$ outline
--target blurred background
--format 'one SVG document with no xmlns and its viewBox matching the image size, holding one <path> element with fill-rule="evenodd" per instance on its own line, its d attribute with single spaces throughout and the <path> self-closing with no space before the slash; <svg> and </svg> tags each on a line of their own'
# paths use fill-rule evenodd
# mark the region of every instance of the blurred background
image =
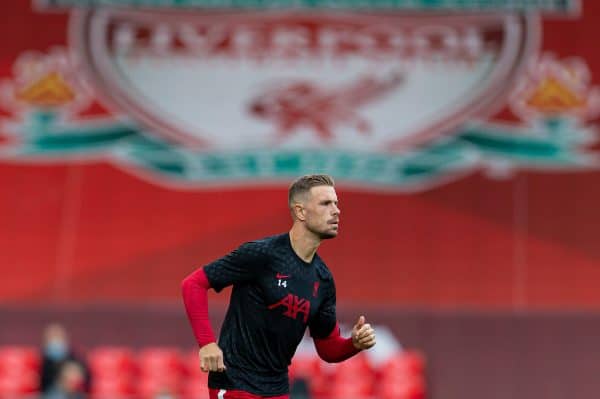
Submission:
<svg viewBox="0 0 600 399">
<path fill-rule="evenodd" d="M 600 393 L 596 353 L 600 331 L 599 161 L 600 81 L 600 3 L 593 0 L 447 1 L 253 0 L 120 0 L 7 0 L 2 3 L 0 23 L 0 398 L 51 398 L 144 399 L 207 398 L 206 377 L 199 370 L 196 345 L 180 298 L 180 282 L 187 274 L 237 247 L 242 242 L 286 231 L 292 223 L 286 206 L 288 184 L 299 175 L 316 172 L 334 175 L 342 212 L 339 236 L 318 249 L 336 277 L 339 319 L 349 328 L 362 313 L 377 329 L 379 342 L 375 350 L 334 367 L 318 360 L 309 338 L 302 344 L 290 369 L 294 399 L 530 399 L 597 398 Z M 210 294 L 211 319 L 217 331 L 226 309 L 229 293 Z"/>
</svg>

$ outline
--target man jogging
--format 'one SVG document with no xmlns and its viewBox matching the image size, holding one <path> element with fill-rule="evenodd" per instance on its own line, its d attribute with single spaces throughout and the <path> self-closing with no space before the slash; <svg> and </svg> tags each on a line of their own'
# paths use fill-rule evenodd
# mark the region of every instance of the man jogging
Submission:
<svg viewBox="0 0 600 399">
<path fill-rule="evenodd" d="M 322 240 L 336 237 L 338 233 L 340 211 L 332 177 L 325 175 L 307 175 L 299 178 L 290 185 L 288 200 L 293 222 L 290 232 L 243 244 L 229 254 L 192 273 L 182 282 L 182 293 L 189 320 L 198 343 L 201 369 L 209 373 L 210 399 L 289 399 L 288 366 L 308 326 L 319 356 L 327 362 L 339 362 L 375 345 L 375 332 L 361 315 L 348 338 L 341 338 L 336 316 L 336 294 L 333 276 L 316 251 Z M 207 290 L 211 288 L 218 292 L 228 285 L 233 285 L 229 306 L 217 344 L 208 317 Z"/>
</svg>

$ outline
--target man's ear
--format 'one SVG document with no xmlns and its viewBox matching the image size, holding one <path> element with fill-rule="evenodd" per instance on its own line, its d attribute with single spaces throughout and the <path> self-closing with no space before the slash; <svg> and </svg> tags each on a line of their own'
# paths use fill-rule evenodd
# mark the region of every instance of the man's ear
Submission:
<svg viewBox="0 0 600 399">
<path fill-rule="evenodd" d="M 295 203 L 293 207 L 294 213 L 297 219 L 301 221 L 305 221 L 306 217 L 305 216 L 305 211 L 303 205 L 298 203 Z"/>
</svg>

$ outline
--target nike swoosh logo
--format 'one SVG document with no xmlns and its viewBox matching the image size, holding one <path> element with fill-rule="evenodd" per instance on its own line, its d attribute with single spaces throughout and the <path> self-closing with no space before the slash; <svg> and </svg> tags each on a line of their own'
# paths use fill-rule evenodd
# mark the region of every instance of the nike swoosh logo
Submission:
<svg viewBox="0 0 600 399">
<path fill-rule="evenodd" d="M 284 275 L 277 273 L 276 276 L 277 279 L 283 279 L 291 277 L 288 275 Z"/>
</svg>

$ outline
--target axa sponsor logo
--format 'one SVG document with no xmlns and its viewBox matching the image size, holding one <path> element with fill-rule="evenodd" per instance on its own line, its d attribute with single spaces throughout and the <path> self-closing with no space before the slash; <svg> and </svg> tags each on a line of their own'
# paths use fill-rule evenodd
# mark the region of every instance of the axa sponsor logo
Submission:
<svg viewBox="0 0 600 399">
<path fill-rule="evenodd" d="M 303 322 L 307 323 L 310 312 L 310 301 L 292 294 L 288 294 L 277 302 L 268 306 L 268 309 L 271 310 L 282 307 L 286 310 L 282 314 L 293 319 L 297 319 L 300 313 L 302 314 Z"/>
</svg>

